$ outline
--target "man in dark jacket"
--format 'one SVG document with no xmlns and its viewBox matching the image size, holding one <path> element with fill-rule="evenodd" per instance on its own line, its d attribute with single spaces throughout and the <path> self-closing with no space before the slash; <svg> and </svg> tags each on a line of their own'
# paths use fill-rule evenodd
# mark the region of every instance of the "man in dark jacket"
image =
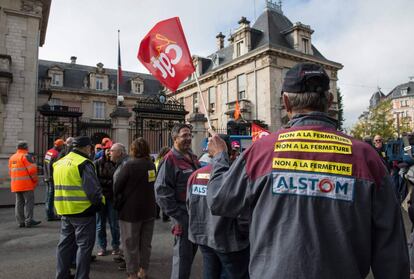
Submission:
<svg viewBox="0 0 414 279">
<path fill-rule="evenodd" d="M 173 250 L 173 263 L 171 279 L 186 279 L 190 278 L 191 266 L 198 247 L 188 240 L 188 214 L 186 206 L 186 192 L 188 179 L 193 172 L 200 167 L 197 157 L 192 153 L 191 148 L 192 133 L 189 125 L 179 123 L 174 126 L 171 133 L 174 144 L 173 148 L 167 153 L 159 168 L 155 186 L 157 203 L 166 214 L 171 217 L 174 225 L 172 231 L 174 235 L 175 239 Z"/>
<path fill-rule="evenodd" d="M 248 216 L 240 216 L 237 218 L 229 218 L 212 215 L 206 200 L 211 169 L 211 163 L 193 172 L 188 182 L 187 199 L 187 204 L 189 215 L 189 239 L 194 243 L 198 244 L 203 255 L 203 279 L 210 279 L 230 278 L 235 279 L 248 279 L 249 250 L 248 227 Z M 231 157 L 232 153 L 232 146 L 228 135 L 219 135 L 226 143 L 228 150 L 228 156 Z"/>
<path fill-rule="evenodd" d="M 405 279 L 409 277 L 409 264 L 405 233 L 399 204 L 393 192 L 392 181 L 381 159 L 373 148 L 336 130 L 336 121 L 328 116 L 328 109 L 334 98 L 329 91 L 330 80 L 322 66 L 309 63 L 300 63 L 289 70 L 284 78 L 282 99 L 290 120 L 286 129 L 282 129 L 257 141 L 238 158 L 229 169 L 226 147 L 223 141 L 216 135 L 212 137 L 208 147 L 214 155 L 207 200 L 213 214 L 235 218 L 246 209 L 251 213 L 250 232 L 250 262 L 249 270 L 251 278 L 282 278 L 286 279 L 307 278 L 329 279 L 336 278 L 358 279 L 367 277 L 371 267 L 375 278 Z"/>
<path fill-rule="evenodd" d="M 102 188 L 102 192 L 107 202 L 97 214 L 97 243 L 99 247 L 98 256 L 105 256 L 107 252 L 106 222 L 108 221 L 112 238 L 111 247 L 112 245 L 112 255 L 119 255 L 120 237 L 120 232 L 117 211 L 113 207 L 113 175 L 115 171 L 115 163 L 110 160 L 110 152 L 111 144 L 108 144 L 104 146 L 103 145 L 104 155 L 95 161 L 96 171 Z"/>
</svg>

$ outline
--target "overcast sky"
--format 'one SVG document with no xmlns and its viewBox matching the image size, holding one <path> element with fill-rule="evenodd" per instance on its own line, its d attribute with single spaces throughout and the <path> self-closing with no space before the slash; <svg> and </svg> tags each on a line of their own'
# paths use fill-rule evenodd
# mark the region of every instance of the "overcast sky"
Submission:
<svg viewBox="0 0 414 279">
<path fill-rule="evenodd" d="M 40 50 L 40 59 L 69 62 L 70 56 L 77 56 L 77 64 L 95 66 L 99 61 L 109 68 L 117 68 L 117 30 L 121 29 L 121 43 L 122 69 L 132 71 L 147 72 L 136 58 L 139 42 L 157 21 L 175 16 L 180 17 L 188 42 L 191 53 L 203 56 L 207 56 L 216 50 L 216 36 L 220 31 L 227 35 L 238 26 L 237 22 L 241 16 L 246 16 L 252 23 L 264 10 L 266 0 L 116 0 L 53 0 L 51 8 L 45 45 Z M 344 97 L 345 126 L 351 127 L 363 110 L 367 108 L 370 96 L 379 88 L 387 95 L 395 86 L 409 81 L 409 76 L 414 76 L 414 0 L 283 0 L 282 5 L 284 14 L 293 22 L 299 21 L 310 26 L 314 30 L 312 42 L 327 59 L 340 63 L 345 66 L 338 74 L 338 84 Z"/>
</svg>

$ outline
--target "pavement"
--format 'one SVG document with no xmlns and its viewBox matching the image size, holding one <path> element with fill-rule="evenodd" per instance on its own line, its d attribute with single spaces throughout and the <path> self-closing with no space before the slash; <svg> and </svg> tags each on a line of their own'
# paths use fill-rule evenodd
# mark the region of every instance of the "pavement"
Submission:
<svg viewBox="0 0 414 279">
<path fill-rule="evenodd" d="M 4 251 L 0 255 L 0 279 L 45 279 L 54 278 L 56 268 L 56 248 L 59 238 L 60 221 L 48 222 L 44 220 L 45 213 L 43 205 L 36 205 L 35 210 L 34 219 L 43 221 L 40 225 L 32 228 L 18 228 L 14 216 L 14 208 L 0 208 L 0 251 Z M 173 237 L 170 231 L 170 224 L 157 220 L 155 226 L 152 244 L 152 251 L 148 276 L 149 279 L 165 279 L 170 278 L 172 254 Z M 108 279 L 127 278 L 125 271 L 118 271 L 118 264 L 112 261 L 113 255 L 109 255 L 102 257 L 97 257 L 97 261 L 91 263 L 90 279 Z M 191 279 L 202 279 L 202 263 L 201 252 L 198 250 L 193 266 Z M 110 233 L 108 228 L 108 243 L 110 243 Z M 95 248 L 93 253 L 96 255 L 98 249 Z"/>
<path fill-rule="evenodd" d="M 18 228 L 14 216 L 14 207 L 4 207 L 0 208 L 0 251 L 4 251 L 0 255 L 0 279 L 14 279 L 18 278 L 25 279 L 43 279 L 54 278 L 55 274 L 56 258 L 56 248 L 59 237 L 60 221 L 48 222 L 44 220 L 45 213 L 43 204 L 35 205 L 35 210 L 34 219 L 43 221 L 40 225 L 32 228 Z M 173 238 L 170 231 L 170 223 L 164 223 L 160 220 L 156 220 L 152 244 L 152 251 L 149 272 L 149 279 L 165 279 L 170 278 L 172 253 Z M 118 270 L 118 265 L 112 260 L 114 256 L 108 255 L 103 257 L 97 257 L 97 261 L 93 262 L 91 266 L 90 279 L 109 279 L 126 278 L 126 272 Z M 202 260 L 200 251 L 198 250 L 193 266 L 191 279 L 202 279 Z M 407 212 L 403 209 L 403 216 L 407 231 L 411 227 Z M 108 229 L 108 243 L 110 243 L 110 234 Z M 370 274 L 366 279 L 371 279 L 374 277 Z M 97 250 L 95 247 L 94 253 L 96 256 Z"/>
</svg>

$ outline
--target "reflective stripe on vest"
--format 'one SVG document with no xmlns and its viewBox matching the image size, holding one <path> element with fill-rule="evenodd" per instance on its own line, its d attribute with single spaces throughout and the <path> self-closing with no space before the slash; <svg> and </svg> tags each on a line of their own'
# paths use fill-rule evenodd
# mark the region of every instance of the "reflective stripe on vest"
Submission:
<svg viewBox="0 0 414 279">
<path fill-rule="evenodd" d="M 29 191 L 34 190 L 37 183 L 37 168 L 36 164 L 29 162 L 26 157 L 29 152 L 26 150 L 19 150 L 9 158 L 9 167 L 11 182 L 11 191 L 14 192 Z"/>
<path fill-rule="evenodd" d="M 91 203 L 87 197 L 82 185 L 82 179 L 80 175 L 78 167 L 88 159 L 80 155 L 70 151 L 70 153 L 53 164 L 54 173 L 53 174 L 53 178 L 55 185 L 55 195 L 54 204 L 58 215 L 68 215 L 81 213 L 91 206 Z"/>
</svg>

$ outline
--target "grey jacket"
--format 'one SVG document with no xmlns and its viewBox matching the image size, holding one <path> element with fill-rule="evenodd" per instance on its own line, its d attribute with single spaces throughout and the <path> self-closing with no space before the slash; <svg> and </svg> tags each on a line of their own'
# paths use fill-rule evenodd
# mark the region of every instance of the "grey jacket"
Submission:
<svg viewBox="0 0 414 279">
<path fill-rule="evenodd" d="M 193 172 L 200 167 L 197 158 L 194 154 L 190 153 L 191 159 L 190 161 L 173 147 L 165 156 L 159 167 L 157 177 L 155 184 L 156 201 L 165 214 L 173 218 L 176 223 L 187 223 L 188 215 L 186 205 L 186 190 L 188 179 Z"/>
<path fill-rule="evenodd" d="M 358 279 L 367 277 L 371 266 L 375 278 L 391 279 L 407 279 L 409 275 L 409 264 L 406 238 L 399 205 L 393 192 L 391 179 L 380 158 L 373 148 L 362 142 L 336 131 L 328 116 L 311 114 L 295 117 L 291 128 L 281 130 L 257 141 L 236 160 L 229 169 L 227 154 L 222 153 L 213 158 L 213 170 L 211 174 L 207 197 L 209 205 L 213 214 L 234 218 L 245 210 L 251 211 L 250 236 L 250 278 L 279 278 L 288 279 L 307 278 L 330 279 Z"/>
<path fill-rule="evenodd" d="M 212 215 L 207 203 L 208 182 L 210 177 L 211 165 L 208 165 L 199 169 L 192 174 L 188 182 L 187 205 L 189 216 L 189 240 L 197 244 L 207 246 L 221 253 L 228 253 L 240 251 L 249 247 L 248 230 L 248 218 L 231 218 L 216 216 Z"/>
</svg>

